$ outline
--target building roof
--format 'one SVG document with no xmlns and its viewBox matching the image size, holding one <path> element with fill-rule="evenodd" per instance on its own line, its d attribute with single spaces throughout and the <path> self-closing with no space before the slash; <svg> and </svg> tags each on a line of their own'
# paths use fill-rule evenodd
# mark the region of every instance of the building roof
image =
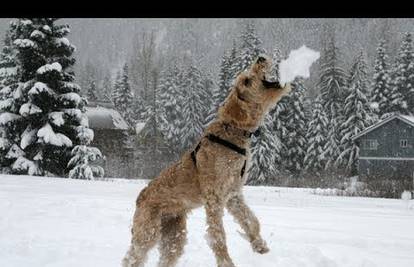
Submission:
<svg viewBox="0 0 414 267">
<path fill-rule="evenodd" d="M 127 130 L 130 128 L 126 121 L 123 118 L 119 112 L 114 109 L 109 107 L 105 107 L 97 105 L 98 106 L 86 106 L 86 114 L 89 120 L 89 127 L 93 129 L 104 129 L 123 130 Z"/>
<path fill-rule="evenodd" d="M 358 134 L 352 137 L 352 140 L 355 140 L 374 130 L 387 123 L 393 120 L 398 119 L 405 123 L 409 124 L 409 125 L 414 127 L 414 117 L 412 116 L 403 115 L 397 114 L 395 114 L 378 122 L 365 129 Z"/>
</svg>

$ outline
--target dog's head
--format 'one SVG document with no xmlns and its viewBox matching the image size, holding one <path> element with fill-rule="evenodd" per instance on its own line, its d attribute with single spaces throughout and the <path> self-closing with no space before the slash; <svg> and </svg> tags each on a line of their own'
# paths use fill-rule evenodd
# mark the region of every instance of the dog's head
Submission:
<svg viewBox="0 0 414 267">
<path fill-rule="evenodd" d="M 290 85 L 281 86 L 278 81 L 270 81 L 266 78 L 270 70 L 272 63 L 268 57 L 263 55 L 258 57 L 254 62 L 249 69 L 242 72 L 236 77 L 231 93 L 226 100 L 224 105 L 219 111 L 219 115 L 222 120 L 244 129 L 255 129 L 260 125 L 263 119 L 270 109 L 275 106 L 282 96 L 286 94 L 290 91 Z"/>
</svg>

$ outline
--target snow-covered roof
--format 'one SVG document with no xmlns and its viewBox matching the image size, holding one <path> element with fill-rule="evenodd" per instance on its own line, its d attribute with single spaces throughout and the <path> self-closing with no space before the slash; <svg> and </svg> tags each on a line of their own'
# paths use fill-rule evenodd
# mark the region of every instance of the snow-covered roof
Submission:
<svg viewBox="0 0 414 267">
<path fill-rule="evenodd" d="M 95 129 L 108 129 L 125 130 L 130 129 L 127 123 L 120 114 L 119 112 L 114 109 L 100 106 L 92 107 L 87 106 L 86 109 L 86 114 L 89 120 L 89 124 L 90 128 Z"/>
<path fill-rule="evenodd" d="M 138 122 L 137 124 L 136 122 L 135 128 L 136 134 L 139 134 L 144 128 L 146 124 L 146 122 Z"/>
<path fill-rule="evenodd" d="M 397 114 L 395 114 L 391 116 L 380 121 L 365 129 L 358 134 L 353 137 L 352 140 L 355 140 L 364 135 L 391 121 L 395 119 L 398 119 L 414 127 L 414 116 L 403 115 Z"/>
</svg>

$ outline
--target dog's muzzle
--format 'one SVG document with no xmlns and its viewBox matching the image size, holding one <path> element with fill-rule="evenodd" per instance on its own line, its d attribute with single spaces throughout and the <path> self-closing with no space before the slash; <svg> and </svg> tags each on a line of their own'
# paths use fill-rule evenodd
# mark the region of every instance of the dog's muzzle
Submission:
<svg viewBox="0 0 414 267">
<path fill-rule="evenodd" d="M 262 82 L 265 88 L 268 89 L 282 89 L 282 88 L 279 82 L 278 81 L 272 82 L 266 80 L 262 80 Z"/>
</svg>

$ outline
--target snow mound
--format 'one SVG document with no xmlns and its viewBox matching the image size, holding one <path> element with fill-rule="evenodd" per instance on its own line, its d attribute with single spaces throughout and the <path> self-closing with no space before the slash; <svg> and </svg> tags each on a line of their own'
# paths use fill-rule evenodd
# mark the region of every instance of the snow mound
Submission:
<svg viewBox="0 0 414 267">
<path fill-rule="evenodd" d="M 309 78 L 310 74 L 310 68 L 313 63 L 320 57 L 320 53 L 308 48 L 304 45 L 296 50 L 291 51 L 288 58 L 284 60 L 279 64 L 280 76 L 280 83 L 283 85 L 287 83 L 291 82 L 297 77 Z"/>
</svg>

